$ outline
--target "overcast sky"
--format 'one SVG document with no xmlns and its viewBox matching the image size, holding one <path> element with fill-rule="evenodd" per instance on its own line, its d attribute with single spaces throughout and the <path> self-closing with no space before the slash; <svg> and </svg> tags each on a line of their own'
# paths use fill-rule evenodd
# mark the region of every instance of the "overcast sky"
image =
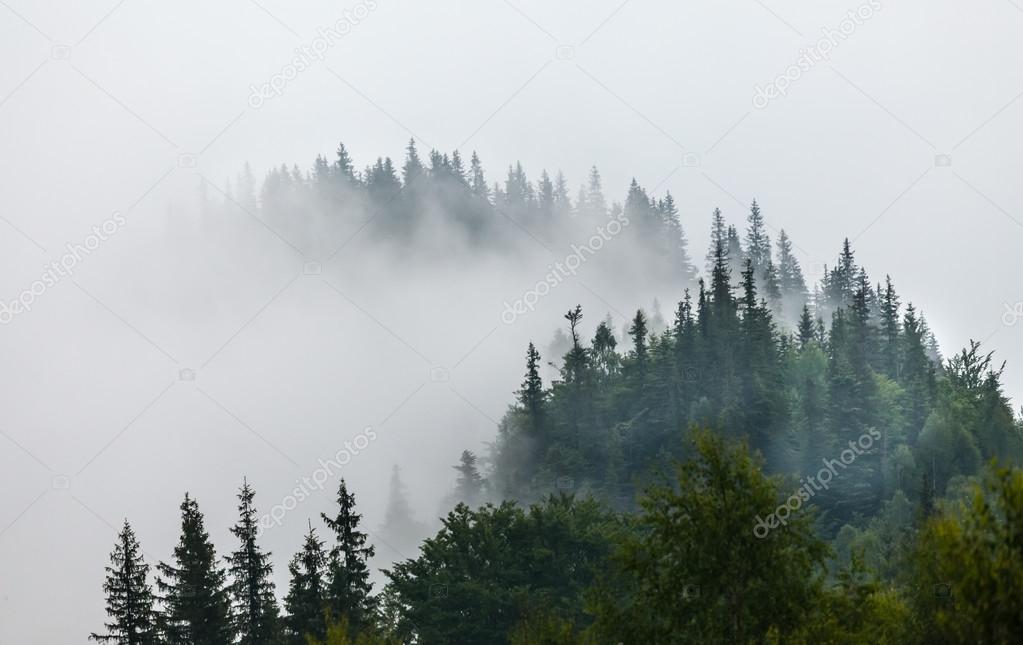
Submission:
<svg viewBox="0 0 1023 645">
<path fill-rule="evenodd" d="M 0 299 L 8 303 L 40 277 L 44 267 L 105 223 L 116 232 L 0 332 L 0 384 L 6 411 L 0 429 L 0 643 L 79 643 L 102 623 L 102 567 L 124 516 L 135 524 L 150 563 L 168 558 L 178 532 L 177 504 L 186 489 L 197 495 L 220 551 L 228 549 L 236 486 L 248 475 L 264 507 L 279 502 L 295 482 L 369 426 L 379 430 L 377 439 L 346 469 L 372 528 L 380 522 L 390 464 L 400 463 L 423 520 L 435 516 L 459 449 L 484 450 L 520 378 L 522 346 L 529 337 L 545 341 L 568 306 L 582 301 L 595 318 L 649 304 L 597 297 L 600 285 L 569 284 L 520 325 L 500 326 L 500 304 L 543 276 L 544 258 L 524 268 L 526 279 L 502 266 L 409 275 L 381 264 L 359 236 L 331 261 L 287 244 L 243 212 L 223 235 L 195 235 L 194 190 L 203 178 L 220 186 L 248 160 L 258 177 L 282 162 L 306 168 L 344 140 L 360 169 L 381 154 L 400 159 L 409 137 L 426 149 L 477 151 L 495 180 L 517 159 L 535 179 L 543 168 L 564 170 L 575 192 L 591 165 L 599 166 L 609 198 L 622 199 L 632 176 L 657 196 L 672 191 L 697 258 L 703 257 L 713 207 L 740 225 L 754 196 L 774 230 L 786 228 L 813 280 L 848 236 L 875 281 L 890 273 L 902 297 L 921 307 L 947 355 L 976 338 L 1009 362 L 1004 381 L 1016 401 L 1023 392 L 1023 289 L 1019 285 L 1023 236 L 1023 44 L 1023 4 L 1013 0 L 865 2 L 767 0 L 542 2 L 538 0 L 303 2 L 232 0 L 205 2 L 1 0 L 0 5 Z M 279 581 L 309 517 L 330 506 L 328 489 L 267 534 Z M 309 261 L 321 261 L 327 279 L 302 273 Z M 390 276 L 387 289 L 362 275 Z"/>
</svg>

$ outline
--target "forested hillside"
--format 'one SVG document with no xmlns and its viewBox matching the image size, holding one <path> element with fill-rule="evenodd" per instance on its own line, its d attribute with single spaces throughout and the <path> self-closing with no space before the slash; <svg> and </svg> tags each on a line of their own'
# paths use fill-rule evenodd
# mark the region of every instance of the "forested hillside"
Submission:
<svg viewBox="0 0 1023 645">
<path fill-rule="evenodd" d="M 217 557 L 195 500 L 184 496 L 180 545 L 152 576 L 130 524 L 125 523 L 104 584 L 110 623 L 93 638 L 115 643 L 289 644 L 392 643 L 1012 643 L 1023 633 L 1023 428 L 1001 387 L 1002 364 L 975 342 L 942 355 L 923 315 L 886 275 L 867 273 L 847 240 L 817 283 L 809 283 L 783 230 L 773 239 L 759 205 L 752 203 L 744 231 L 731 226 L 714 210 L 705 266 L 696 268 L 671 195 L 653 198 L 633 181 L 622 205 L 605 202 L 597 169 L 574 200 L 560 174 L 530 183 L 520 165 L 510 168 L 504 185 L 488 184 L 479 159 L 431 152 L 425 164 L 411 142 L 401 172 L 386 158 L 358 172 L 343 145 L 332 162 L 320 156 L 309 174 L 283 168 L 270 172 L 258 197 L 249 171 L 225 197 L 292 233 L 313 236 L 322 222 L 383 218 L 374 234 L 410 253 L 431 253 L 444 246 L 428 228 L 442 217 L 480 252 L 515 252 L 498 231 L 507 221 L 544 244 L 565 248 L 596 223 L 623 216 L 632 243 L 601 250 L 635 275 L 675 286 L 678 302 L 668 322 L 639 309 L 625 330 L 615 330 L 609 319 L 568 302 L 556 355 L 543 355 L 535 342 L 525 348 L 524 376 L 488 454 L 461 453 L 448 512 L 437 535 L 409 546 L 419 552 L 389 568 L 384 589 L 374 589 L 368 574 L 376 537 L 363 527 L 354 492 L 340 480 L 335 512 L 315 519 L 290 562 L 261 550 L 258 504 L 247 481 L 240 490 L 235 552 Z M 396 541 L 420 530 L 395 469 L 383 540 Z M 274 589 L 273 567 L 288 567 L 288 589 Z M 584 337 L 584 314 L 596 331 Z"/>
</svg>

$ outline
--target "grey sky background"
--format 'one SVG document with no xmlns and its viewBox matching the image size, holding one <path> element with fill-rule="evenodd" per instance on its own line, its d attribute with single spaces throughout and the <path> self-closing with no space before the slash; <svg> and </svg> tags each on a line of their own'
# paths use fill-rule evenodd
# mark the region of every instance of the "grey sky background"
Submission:
<svg viewBox="0 0 1023 645">
<path fill-rule="evenodd" d="M 344 140 L 360 169 L 382 154 L 399 161 L 410 136 L 428 149 L 478 151 L 493 181 L 518 159 L 532 179 L 562 168 L 575 192 L 591 164 L 600 167 L 608 199 L 623 199 L 632 176 L 656 195 L 673 192 L 695 257 L 702 261 L 713 207 L 740 226 L 755 196 L 772 228 L 789 232 L 809 279 L 834 260 L 846 236 L 875 281 L 890 273 L 901 296 L 921 308 L 947 355 L 975 338 L 1008 362 L 1004 383 L 1017 404 L 1023 391 L 1023 258 L 1023 160 L 1019 152 L 1023 124 L 1023 6 L 1012 0 L 876 2 L 879 8 L 764 108 L 753 105 L 756 91 L 787 71 L 808 47 L 868 2 L 766 0 L 541 2 L 376 0 L 362 3 L 254 1 L 185 2 L 1 0 L 0 5 L 0 258 L 0 299 L 8 302 L 38 279 L 45 266 L 119 211 L 127 221 L 28 311 L 0 328 L 0 386 L 6 406 L 0 432 L 0 643 L 80 643 L 102 623 L 102 570 L 122 518 L 134 523 L 150 564 L 169 557 L 178 533 L 178 505 L 185 489 L 197 496 L 220 553 L 229 549 L 237 485 L 248 475 L 265 509 L 369 425 L 379 436 L 344 469 L 373 530 L 381 521 L 390 466 L 399 463 L 422 520 L 435 518 L 461 448 L 483 451 L 521 376 L 523 348 L 530 337 L 545 345 L 565 309 L 581 301 L 591 326 L 608 311 L 616 319 L 660 295 L 667 315 L 677 295 L 586 282 L 584 270 L 512 326 L 500 323 L 501 306 L 541 279 L 551 258 L 543 250 L 512 263 L 495 258 L 463 269 L 390 267 L 359 234 L 330 260 L 291 246 L 245 212 L 211 230 L 198 224 L 195 189 L 204 178 L 220 188 L 248 160 L 258 177 L 282 162 L 305 169 Z M 336 478 L 265 535 L 281 585 L 308 518 L 329 507 Z M 257 109 L 249 97 L 348 10 L 351 30 Z M 401 555 L 380 544 L 381 566 Z M 322 262 L 322 275 L 302 271 L 310 261 Z"/>
</svg>

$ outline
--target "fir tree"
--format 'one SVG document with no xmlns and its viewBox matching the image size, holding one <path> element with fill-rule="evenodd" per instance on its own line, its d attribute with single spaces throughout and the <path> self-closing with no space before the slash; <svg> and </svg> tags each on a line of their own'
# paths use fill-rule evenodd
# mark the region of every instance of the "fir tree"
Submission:
<svg viewBox="0 0 1023 645">
<path fill-rule="evenodd" d="M 327 571 L 327 587 L 325 596 L 328 608 L 335 618 L 347 617 L 355 631 L 372 624 L 375 618 L 376 600 L 371 594 L 372 584 L 369 579 L 368 560 L 374 556 L 375 548 L 367 543 L 367 535 L 358 528 L 363 516 L 355 512 L 355 496 L 347 491 L 345 480 L 341 479 L 337 496 L 338 510 L 333 518 L 321 512 L 321 517 L 335 535 L 334 545 L 330 550 Z"/>
<path fill-rule="evenodd" d="M 470 189 L 473 195 L 483 200 L 489 200 L 490 192 L 484 173 L 483 167 L 477 154 L 474 150 L 470 159 L 469 180 Z"/>
<path fill-rule="evenodd" d="M 111 565 L 106 567 L 107 576 L 102 589 L 106 594 L 106 612 L 111 622 L 103 624 L 107 633 L 102 635 L 93 633 L 88 638 L 101 643 L 113 643 L 117 645 L 156 645 L 158 641 L 155 622 L 156 618 L 153 607 L 153 595 L 147 579 L 149 567 L 144 561 L 141 548 L 129 523 L 126 519 L 110 557 Z"/>
<path fill-rule="evenodd" d="M 541 357 L 531 341 L 527 349 L 527 366 L 525 378 L 517 395 L 519 403 L 526 415 L 531 433 L 535 438 L 542 435 L 544 425 L 545 409 L 545 394 L 539 370 Z"/>
<path fill-rule="evenodd" d="M 766 230 L 766 226 L 758 204 L 754 199 L 747 219 L 746 246 L 746 256 L 752 263 L 756 277 L 763 276 L 771 257 L 771 245 L 770 238 Z"/>
<path fill-rule="evenodd" d="M 425 533 L 425 526 L 415 519 L 413 510 L 408 500 L 406 489 L 402 481 L 399 466 L 393 465 L 390 479 L 388 501 L 386 507 L 384 521 L 380 530 L 383 541 L 400 555 L 407 550 L 413 550 Z"/>
<path fill-rule="evenodd" d="M 269 553 L 261 550 L 256 541 L 258 532 L 258 515 L 253 503 L 254 491 L 245 480 L 239 494 L 239 520 L 230 531 L 239 541 L 239 548 L 226 557 L 231 583 L 229 587 L 232 603 L 234 626 L 238 639 L 238 645 L 263 645 L 275 642 L 279 632 L 279 612 L 272 579 L 273 567 Z"/>
<path fill-rule="evenodd" d="M 160 576 L 157 581 L 163 607 L 162 628 L 166 645 L 221 645 L 232 642 L 234 635 L 231 626 L 229 597 L 225 585 L 225 572 L 218 565 L 214 548 L 204 527 L 204 520 L 196 502 L 187 493 L 181 506 L 182 520 L 182 531 L 179 543 L 174 550 L 174 564 L 158 563 Z"/>
<path fill-rule="evenodd" d="M 301 551 L 294 556 L 289 564 L 290 583 L 284 604 L 287 613 L 284 619 L 286 642 L 290 645 L 306 645 L 306 634 L 322 638 L 325 630 L 324 613 L 326 606 L 326 584 L 325 580 L 327 559 L 323 549 L 323 542 L 318 539 L 311 523 Z"/>
<path fill-rule="evenodd" d="M 456 502 L 465 504 L 474 509 L 482 502 L 484 481 L 477 468 L 477 457 L 472 451 L 464 450 L 461 454 L 459 464 L 452 467 L 459 473 L 456 482 L 454 495 Z"/>
</svg>

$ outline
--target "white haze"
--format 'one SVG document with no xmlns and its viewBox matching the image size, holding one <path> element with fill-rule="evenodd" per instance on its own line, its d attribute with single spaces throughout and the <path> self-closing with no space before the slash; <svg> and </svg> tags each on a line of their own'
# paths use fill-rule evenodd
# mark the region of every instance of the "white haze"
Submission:
<svg viewBox="0 0 1023 645">
<path fill-rule="evenodd" d="M 511 326 L 501 323 L 503 303 L 523 296 L 569 249 L 540 249 L 510 224 L 501 233 L 520 238 L 521 254 L 480 259 L 454 247 L 443 260 L 395 263 L 370 242 L 372 222 L 328 262 L 329 253 L 356 232 L 364 213 L 294 249 L 243 211 L 205 222 L 194 207 L 202 177 L 220 186 L 249 160 L 258 175 L 283 162 L 305 169 L 344 140 L 360 168 L 382 154 L 399 161 L 410 135 L 421 149 L 478 151 L 493 182 L 517 159 L 535 180 L 543 168 L 564 170 L 575 192 L 591 163 L 600 167 L 608 199 L 622 200 L 633 175 L 655 196 L 675 194 L 697 264 L 702 264 L 712 208 L 741 226 L 749 200 L 757 197 L 771 227 L 789 232 L 808 277 L 836 255 L 846 235 L 875 281 L 890 273 L 902 297 L 921 307 L 947 354 L 975 337 L 1009 363 L 1005 379 L 1010 396 L 1023 392 L 1023 325 L 1004 325 L 1005 308 L 1021 301 L 1021 156 L 1023 74 L 1023 10 L 1008 0 L 881 3 L 879 12 L 763 111 L 752 107 L 753 89 L 784 72 L 825 25 L 833 28 L 860 3 L 727 0 L 713 3 L 624 2 L 376 2 L 377 8 L 259 110 L 249 107 L 249 85 L 264 83 L 346 9 L 335 3 L 83 1 L 6 0 L 0 6 L 0 216 L 0 298 L 9 302 L 41 276 L 44 266 L 120 210 L 127 224 L 0 332 L 0 385 L 6 410 L 0 431 L 0 643 L 80 643 L 103 623 L 102 570 L 122 518 L 133 522 L 151 564 L 168 557 L 178 537 L 178 505 L 186 489 L 198 499 L 220 553 L 230 549 L 236 489 L 247 475 L 265 509 L 369 425 L 379 436 L 343 470 L 373 533 L 383 518 L 390 467 L 398 463 L 420 520 L 434 522 L 455 475 L 450 466 L 464 447 L 483 453 L 522 376 L 524 345 L 532 338 L 543 350 L 568 306 L 583 304 L 587 336 L 606 312 L 617 319 L 658 297 L 668 318 L 678 295 L 655 285 L 617 283 L 594 264 L 560 285 Z M 279 586 L 308 519 L 330 509 L 336 479 L 263 535 L 274 555 Z M 576 46 L 573 60 L 554 60 L 559 43 Z M 378 542 L 380 567 L 399 556 Z M 322 275 L 303 274 L 309 261 L 323 262 Z M 429 231 L 436 246 L 450 233 L 439 226 Z M 935 167 L 935 155 L 948 153 L 952 167 Z"/>
</svg>

